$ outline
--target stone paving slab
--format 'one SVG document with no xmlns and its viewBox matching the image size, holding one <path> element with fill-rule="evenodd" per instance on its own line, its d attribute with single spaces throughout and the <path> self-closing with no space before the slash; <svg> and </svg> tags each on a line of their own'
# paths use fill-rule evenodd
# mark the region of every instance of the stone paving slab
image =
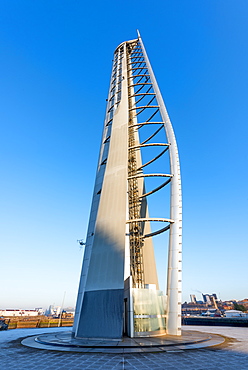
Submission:
<svg viewBox="0 0 248 370">
<path fill-rule="evenodd" d="M 22 346 L 20 343 L 22 338 L 29 336 L 40 335 L 41 333 L 54 332 L 55 328 L 47 329 L 17 329 L 0 332 L 0 370 L 56 370 L 65 369 L 69 370 L 84 369 L 125 370 L 134 369 L 139 370 L 148 369 L 185 370 L 189 369 L 200 370 L 229 370 L 233 369 L 242 370 L 248 370 L 248 328 L 216 327 L 192 327 L 188 326 L 184 329 L 195 331 L 196 330 L 206 333 L 223 335 L 231 338 L 225 346 L 218 346 L 211 349 L 197 349 L 192 351 L 178 350 L 171 349 L 167 352 L 153 353 L 118 354 L 80 353 L 61 352 L 45 350 L 39 350 Z M 64 331 L 66 328 L 58 328 L 57 331 Z"/>
</svg>

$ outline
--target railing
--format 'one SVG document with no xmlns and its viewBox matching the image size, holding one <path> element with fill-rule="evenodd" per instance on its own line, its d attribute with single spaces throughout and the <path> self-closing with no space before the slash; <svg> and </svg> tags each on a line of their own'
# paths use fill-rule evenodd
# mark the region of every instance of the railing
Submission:
<svg viewBox="0 0 248 370">
<path fill-rule="evenodd" d="M 21 318 L 5 318 L 5 323 L 8 324 L 8 329 L 29 328 L 37 328 L 58 327 L 71 327 L 73 324 L 73 318 L 66 318 L 60 319 L 50 318 L 52 319 L 46 318 L 31 318 L 33 319 L 27 318 L 29 319 Z"/>
</svg>

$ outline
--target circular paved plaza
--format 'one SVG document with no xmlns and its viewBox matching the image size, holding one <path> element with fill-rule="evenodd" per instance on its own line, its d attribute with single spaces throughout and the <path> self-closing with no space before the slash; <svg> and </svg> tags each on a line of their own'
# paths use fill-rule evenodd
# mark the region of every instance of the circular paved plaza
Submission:
<svg viewBox="0 0 248 370">
<path fill-rule="evenodd" d="M 186 326 L 185 329 L 204 333 L 217 334 L 230 338 L 222 345 L 209 348 L 193 349 L 186 349 L 172 348 L 162 352 L 155 352 L 125 353 L 121 354 L 117 353 L 89 353 L 67 352 L 47 350 L 26 347 L 21 344 L 21 340 L 26 337 L 40 335 L 43 333 L 65 332 L 65 328 L 37 329 L 18 329 L 0 332 L 0 370 L 23 369 L 47 369 L 51 370 L 60 369 L 123 369 L 195 369 L 248 369 L 248 328 L 214 327 L 208 327 Z"/>
</svg>

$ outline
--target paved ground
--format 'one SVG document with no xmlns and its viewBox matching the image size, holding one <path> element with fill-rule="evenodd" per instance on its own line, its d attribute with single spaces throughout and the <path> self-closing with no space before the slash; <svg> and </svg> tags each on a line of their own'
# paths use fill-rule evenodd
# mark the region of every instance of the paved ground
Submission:
<svg viewBox="0 0 248 370">
<path fill-rule="evenodd" d="M 34 349 L 25 347 L 20 344 L 20 338 L 45 332 L 54 332 L 55 328 L 47 329 L 18 329 L 0 332 L 0 370 L 22 370 L 26 369 L 55 370 L 65 369 L 69 370 L 73 369 L 113 369 L 117 370 L 140 369 L 169 369 L 173 370 L 188 369 L 200 370 L 207 369 L 235 369 L 239 370 L 248 369 L 248 328 L 214 327 L 206 327 L 186 326 L 187 330 L 196 330 L 224 335 L 233 338 L 226 346 L 218 347 L 211 349 L 206 349 L 181 351 L 174 351 L 163 353 L 149 353 L 116 355 L 108 354 L 68 353 Z M 58 328 L 58 330 L 64 331 L 66 328 Z"/>
</svg>

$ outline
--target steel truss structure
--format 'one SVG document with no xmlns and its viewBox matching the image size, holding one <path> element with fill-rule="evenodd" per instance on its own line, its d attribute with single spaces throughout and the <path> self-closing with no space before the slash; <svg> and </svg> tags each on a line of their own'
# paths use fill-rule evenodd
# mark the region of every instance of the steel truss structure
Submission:
<svg viewBox="0 0 248 370">
<path fill-rule="evenodd" d="M 136 289 L 143 291 L 151 284 L 158 286 L 153 251 L 152 238 L 169 230 L 167 286 L 166 329 L 168 334 L 181 335 L 181 309 L 182 215 L 181 185 L 179 159 L 176 141 L 172 126 L 140 35 L 138 33 L 138 38 L 121 44 L 115 49 L 108 101 L 96 181 L 93 198 L 78 298 L 74 328 L 75 335 L 79 337 L 89 337 L 89 331 L 85 335 L 80 323 L 90 319 L 90 314 L 82 319 L 87 308 L 85 301 L 89 301 L 93 295 L 92 302 L 98 303 L 102 300 L 111 299 L 113 304 L 114 291 L 123 289 L 124 280 L 129 280 L 129 301 L 128 316 L 134 314 L 131 291 Z M 117 273 L 110 273 L 108 282 L 102 287 L 94 281 L 90 282 L 91 271 L 99 265 L 99 258 L 104 266 L 104 258 L 99 255 L 112 236 L 105 236 L 108 232 L 114 234 L 114 219 L 119 217 L 120 213 L 124 214 L 121 223 L 116 224 L 116 230 L 120 228 L 122 242 L 112 242 L 104 252 L 109 253 L 118 246 L 120 253 L 124 254 L 122 261 L 123 268 L 118 287 L 113 283 Z M 149 216 L 148 207 L 150 201 L 155 195 L 164 205 L 163 209 L 167 208 L 167 214 L 156 215 L 156 217 Z M 129 328 L 126 332 L 132 337 L 140 331 L 134 328 L 133 318 L 128 317 Z M 123 326 L 121 317 L 123 313 L 123 298 L 119 298 L 122 302 L 116 316 Z M 169 187 L 170 192 L 168 199 L 163 199 L 159 194 Z M 115 201 L 111 207 L 111 196 L 118 201 L 123 200 L 123 206 L 118 206 Z M 112 216 L 108 224 L 106 220 L 111 212 Z M 164 225 L 154 229 L 153 224 Z M 106 270 L 109 265 L 102 268 L 102 275 Z M 151 316 L 134 315 L 138 318 Z M 99 333 L 92 336 L 98 337 L 104 335 Z M 110 334 L 103 337 L 117 337 Z M 119 139 L 123 131 L 123 140 Z M 163 161 L 168 164 L 161 167 Z M 161 172 L 165 167 L 167 172 Z M 110 293 L 112 298 L 108 298 Z M 97 315 L 101 315 L 98 310 Z"/>
</svg>

